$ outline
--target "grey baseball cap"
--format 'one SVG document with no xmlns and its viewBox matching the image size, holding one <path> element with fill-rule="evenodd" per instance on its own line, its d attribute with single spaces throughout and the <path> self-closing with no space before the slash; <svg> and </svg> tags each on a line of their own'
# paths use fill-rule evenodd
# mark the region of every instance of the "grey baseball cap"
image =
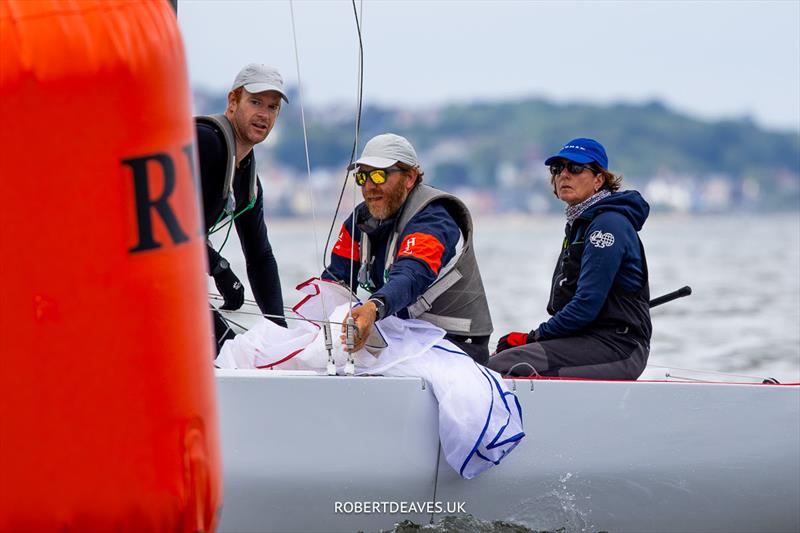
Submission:
<svg viewBox="0 0 800 533">
<path fill-rule="evenodd" d="M 235 79 L 231 91 L 241 87 L 251 93 L 258 93 L 271 90 L 276 91 L 281 94 L 282 99 L 288 103 L 288 98 L 283 87 L 283 79 L 280 73 L 276 68 L 262 64 L 250 63 L 240 70 Z"/>
<path fill-rule="evenodd" d="M 413 147 L 407 139 L 401 136 L 391 133 L 386 133 L 374 137 L 367 142 L 362 152 L 361 156 L 355 163 L 355 165 L 365 165 L 377 168 L 387 168 L 398 162 L 406 164 L 412 167 L 419 167 L 417 155 Z"/>
</svg>

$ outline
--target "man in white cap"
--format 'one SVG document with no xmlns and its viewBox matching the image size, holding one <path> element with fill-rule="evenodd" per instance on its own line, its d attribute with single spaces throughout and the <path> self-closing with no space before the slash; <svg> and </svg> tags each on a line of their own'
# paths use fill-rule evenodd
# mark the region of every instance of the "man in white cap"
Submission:
<svg viewBox="0 0 800 533">
<path fill-rule="evenodd" d="M 355 292 L 359 285 L 372 294 L 366 302 L 352 311 L 356 327 L 355 352 L 364 346 L 375 322 L 389 315 L 426 320 L 446 330 L 446 337 L 479 363 L 484 364 L 489 360 L 488 343 L 492 325 L 485 293 L 472 246 L 472 220 L 467 207 L 456 197 L 422 183 L 423 173 L 413 146 L 403 136 L 387 133 L 372 138 L 355 164 L 355 181 L 361 188 L 364 200 L 345 221 L 331 255 L 331 262 L 321 277 L 345 283 Z"/>
<path fill-rule="evenodd" d="M 252 63 L 239 70 L 228 96 L 228 104 L 224 114 L 196 117 L 196 129 L 205 223 L 207 235 L 219 230 L 229 231 L 231 224 L 235 224 L 246 262 L 248 278 L 256 301 L 261 311 L 278 324 L 286 326 L 283 316 L 283 303 L 277 265 L 268 237 L 264 216 L 263 190 L 257 176 L 253 147 L 267 138 L 278 117 L 282 100 L 288 102 L 281 75 L 274 67 Z M 244 288 L 227 260 L 208 242 L 209 272 L 224 300 L 221 309 L 234 310 L 242 306 L 244 299 Z M 213 312 L 217 350 L 223 341 L 234 335 L 220 314 Z"/>
</svg>

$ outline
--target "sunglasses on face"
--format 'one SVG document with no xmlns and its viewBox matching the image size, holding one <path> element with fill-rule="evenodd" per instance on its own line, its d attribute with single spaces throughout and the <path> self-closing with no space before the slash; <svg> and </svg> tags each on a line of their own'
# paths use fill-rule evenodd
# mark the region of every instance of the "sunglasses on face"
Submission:
<svg viewBox="0 0 800 533">
<path fill-rule="evenodd" d="M 557 176 L 566 168 L 569 173 L 573 175 L 577 175 L 588 169 L 594 174 L 598 173 L 588 164 L 580 164 L 569 161 L 563 162 L 564 161 L 550 165 L 550 171 L 552 176 Z"/>
<path fill-rule="evenodd" d="M 385 183 L 388 175 L 393 172 L 403 172 L 403 169 L 393 167 L 385 169 L 377 169 L 370 171 L 357 171 L 355 174 L 355 180 L 357 185 L 361 186 L 365 185 L 368 179 L 372 181 L 375 184 L 379 185 Z"/>
</svg>

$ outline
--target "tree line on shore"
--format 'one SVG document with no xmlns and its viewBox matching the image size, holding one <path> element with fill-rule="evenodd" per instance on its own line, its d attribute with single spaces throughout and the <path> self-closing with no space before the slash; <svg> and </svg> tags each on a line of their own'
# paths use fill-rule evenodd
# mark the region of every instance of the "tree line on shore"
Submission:
<svg viewBox="0 0 800 533">
<path fill-rule="evenodd" d="M 627 180 L 640 184 L 665 175 L 683 176 L 700 183 L 710 179 L 757 184 L 765 202 L 777 207 L 800 208 L 800 127 L 793 131 L 777 131 L 763 128 L 747 117 L 718 120 L 706 120 L 680 113 L 659 102 L 598 104 L 580 103 L 557 103 L 540 98 L 527 98 L 511 101 L 460 103 L 416 109 L 366 105 L 362 113 L 360 145 L 375 134 L 391 131 L 408 137 L 414 144 L 433 183 L 439 187 L 467 186 L 482 189 L 502 188 L 502 171 L 544 173 L 541 162 L 569 139 L 580 136 L 597 138 L 608 148 L 611 170 L 622 173 Z M 342 169 L 348 160 L 353 146 L 355 111 L 352 107 L 332 106 L 305 110 L 312 167 Z M 274 162 L 300 173 L 305 173 L 306 162 L 298 96 L 294 94 L 293 103 L 284 107 L 269 149 L 270 157 Z M 196 90 L 195 105 L 199 113 L 218 112 L 225 107 L 226 94 Z"/>
</svg>

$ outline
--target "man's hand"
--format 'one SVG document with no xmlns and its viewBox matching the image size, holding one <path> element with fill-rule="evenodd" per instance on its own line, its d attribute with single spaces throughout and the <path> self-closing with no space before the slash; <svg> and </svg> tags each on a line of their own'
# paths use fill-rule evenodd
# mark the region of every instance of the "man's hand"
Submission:
<svg viewBox="0 0 800 533">
<path fill-rule="evenodd" d="M 507 334 L 499 339 L 496 349 L 495 354 L 499 353 L 510 348 L 520 346 L 534 342 L 533 335 L 528 333 L 520 332 L 512 332 Z"/>
<path fill-rule="evenodd" d="M 217 288 L 224 299 L 224 305 L 219 309 L 228 310 L 235 310 L 240 308 L 244 302 L 244 288 L 241 282 L 228 266 L 221 270 L 214 275 L 214 280 Z"/>
<path fill-rule="evenodd" d="M 375 304 L 369 300 L 361 306 L 352 309 L 351 313 L 355 324 L 353 352 L 357 352 L 365 346 L 373 325 L 376 319 L 377 311 Z M 340 339 L 345 348 L 347 352 L 346 343 L 346 325 L 347 317 L 342 324 L 342 333 Z"/>
</svg>

